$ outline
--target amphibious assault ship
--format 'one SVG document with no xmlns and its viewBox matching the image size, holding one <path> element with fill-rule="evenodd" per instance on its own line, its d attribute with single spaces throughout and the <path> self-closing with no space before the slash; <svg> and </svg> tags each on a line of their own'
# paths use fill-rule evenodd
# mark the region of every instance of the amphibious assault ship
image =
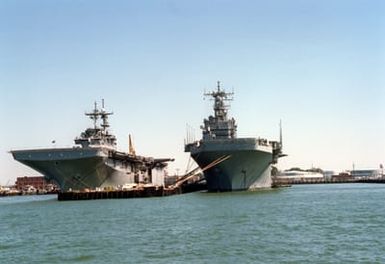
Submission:
<svg viewBox="0 0 385 264">
<path fill-rule="evenodd" d="M 154 185 L 164 185 L 165 168 L 168 162 L 174 160 L 169 158 L 163 159 L 155 159 L 151 157 L 145 157 L 136 155 L 131 143 L 131 136 L 130 139 L 130 149 L 129 153 L 121 152 L 117 150 L 116 137 L 107 129 L 109 128 L 108 117 L 114 113 L 105 111 L 103 101 L 101 109 L 98 109 L 96 102 L 93 111 L 85 114 L 93 121 L 93 127 L 87 129 L 81 133 L 79 137 L 75 138 L 75 146 L 71 148 L 58 148 L 19 150 L 11 151 L 14 159 L 30 167 L 43 174 L 47 180 L 53 180 L 58 184 L 62 191 L 73 190 L 94 189 L 100 187 L 114 187 L 132 185 L 140 183 L 150 183 Z"/>
<path fill-rule="evenodd" d="M 225 102 L 233 99 L 233 93 L 229 93 L 222 90 L 218 81 L 217 90 L 203 95 L 211 97 L 214 101 L 214 116 L 209 116 L 208 119 L 204 119 L 204 125 L 201 127 L 203 131 L 202 139 L 198 141 L 194 141 L 188 138 L 185 143 L 185 152 L 190 152 L 191 156 L 203 171 L 209 191 L 232 191 L 271 187 L 271 165 L 277 163 L 279 157 L 282 157 L 282 133 L 280 127 L 280 141 L 270 141 L 260 138 L 237 138 L 237 126 L 234 118 L 228 118 L 228 112 L 229 106 Z M 216 164 L 214 167 L 209 164 Z M 202 169 L 209 167 L 209 169 Z"/>
</svg>

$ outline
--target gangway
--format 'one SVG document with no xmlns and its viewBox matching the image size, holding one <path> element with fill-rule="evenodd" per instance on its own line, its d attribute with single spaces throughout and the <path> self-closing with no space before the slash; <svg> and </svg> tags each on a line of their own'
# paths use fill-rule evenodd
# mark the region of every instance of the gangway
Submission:
<svg viewBox="0 0 385 264">
<path fill-rule="evenodd" d="M 173 188 L 177 188 L 180 187 L 183 183 L 187 182 L 187 181 L 200 173 L 202 173 L 207 170 L 223 162 L 231 157 L 231 155 L 226 155 L 228 156 L 222 156 L 219 158 L 215 160 L 203 168 L 198 167 L 189 172 L 183 176 L 172 185 L 169 187 Z"/>
</svg>

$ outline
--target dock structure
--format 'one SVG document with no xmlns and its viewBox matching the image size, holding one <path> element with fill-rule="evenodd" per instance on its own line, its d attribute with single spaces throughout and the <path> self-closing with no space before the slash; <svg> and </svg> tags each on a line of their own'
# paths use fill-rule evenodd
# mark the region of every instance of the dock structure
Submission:
<svg viewBox="0 0 385 264">
<path fill-rule="evenodd" d="M 206 184 L 198 182 L 187 184 L 176 187 L 150 186 L 127 190 L 104 190 L 98 191 L 94 190 L 90 191 L 67 191 L 58 193 L 58 201 L 81 200 L 109 199 L 120 199 L 135 198 L 158 197 L 162 197 L 181 194 L 189 193 L 199 191 L 207 190 Z"/>
<path fill-rule="evenodd" d="M 89 191 L 74 191 L 58 192 L 58 201 L 77 200 L 83 200 L 106 199 L 120 199 L 133 198 L 156 197 L 160 197 L 174 195 L 182 193 L 182 188 L 165 188 L 161 186 L 150 186 L 136 189 L 124 190 L 111 190 L 93 191 L 95 190 Z"/>
</svg>

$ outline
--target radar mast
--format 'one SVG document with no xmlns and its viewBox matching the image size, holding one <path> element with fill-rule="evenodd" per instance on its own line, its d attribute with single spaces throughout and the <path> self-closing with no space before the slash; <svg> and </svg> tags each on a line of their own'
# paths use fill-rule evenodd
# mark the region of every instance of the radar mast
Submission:
<svg viewBox="0 0 385 264">
<path fill-rule="evenodd" d="M 109 133 L 108 129 L 110 126 L 108 121 L 108 117 L 113 114 L 113 112 L 109 112 L 105 110 L 104 105 L 104 99 L 102 99 L 102 106 L 99 110 L 97 103 L 94 104 L 94 109 L 90 112 L 86 112 L 85 115 L 89 117 L 93 122 L 94 128 L 89 128 L 81 134 L 81 136 L 75 139 L 75 144 L 80 144 L 84 147 L 106 145 L 115 148 L 116 146 L 116 137 Z M 97 122 L 101 119 L 101 123 Z"/>
<path fill-rule="evenodd" d="M 97 103 L 95 100 L 94 104 L 94 108 L 92 112 L 86 112 L 85 115 L 90 117 L 91 120 L 93 120 L 94 128 L 95 129 L 99 128 L 97 126 L 97 122 L 99 119 L 99 117 L 100 113 L 97 107 Z"/>
<path fill-rule="evenodd" d="M 220 81 L 217 81 L 217 91 L 215 91 L 208 93 L 203 94 L 208 97 L 212 97 L 212 100 L 214 100 L 214 106 L 213 106 L 215 118 L 220 121 L 226 121 L 227 119 L 227 115 L 230 105 L 225 103 L 225 101 L 232 101 L 234 93 L 232 91 L 231 93 L 221 89 L 220 85 Z"/>
<path fill-rule="evenodd" d="M 234 118 L 229 119 L 227 115 L 230 105 L 225 103 L 228 101 L 232 101 L 234 93 L 227 92 L 223 89 L 221 89 L 220 82 L 221 81 L 217 81 L 217 89 L 209 93 L 204 93 L 204 96 L 211 97 L 211 100 L 214 100 L 213 108 L 214 112 L 214 116 L 209 116 L 209 119 L 204 119 L 203 134 L 203 139 L 231 138 L 236 138 L 236 126 Z"/>
</svg>

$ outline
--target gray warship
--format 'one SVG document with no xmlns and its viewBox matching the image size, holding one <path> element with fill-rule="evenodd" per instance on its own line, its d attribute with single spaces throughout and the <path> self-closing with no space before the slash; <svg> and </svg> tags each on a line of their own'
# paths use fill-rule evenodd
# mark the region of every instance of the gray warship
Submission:
<svg viewBox="0 0 385 264">
<path fill-rule="evenodd" d="M 234 118 L 228 118 L 228 110 L 230 106 L 225 102 L 233 100 L 233 93 L 229 93 L 221 89 L 220 82 L 218 82 L 216 91 L 203 94 L 214 99 L 214 116 L 209 116 L 208 119 L 204 119 L 204 124 L 201 128 L 203 132 L 202 139 L 198 141 L 194 141 L 188 138 L 185 142 L 185 152 L 190 152 L 190 155 L 204 172 L 204 175 L 209 191 L 236 191 L 271 187 L 272 182 L 271 177 L 271 165 L 277 163 L 279 157 L 285 156 L 282 153 L 282 130 L 280 125 L 280 141 L 270 141 L 260 138 L 237 138 L 237 126 Z M 212 167 L 210 164 L 216 164 Z M 202 169 L 209 167 L 209 169 Z"/>
<path fill-rule="evenodd" d="M 26 165 L 43 174 L 47 180 L 52 180 L 56 182 L 62 191 L 73 190 L 93 189 L 101 187 L 119 187 L 132 184 L 132 186 L 140 183 L 158 185 L 164 185 L 165 168 L 168 162 L 174 160 L 169 158 L 163 159 L 158 159 L 136 155 L 130 139 L 130 148 L 129 153 L 121 152 L 117 150 L 116 137 L 110 133 L 108 117 L 114 113 L 104 110 L 104 99 L 100 110 L 96 103 L 92 112 L 85 113 L 93 122 L 93 127 L 87 129 L 79 135 L 80 137 L 75 138 L 75 146 L 71 148 L 55 148 L 20 150 L 16 150 L 10 151 L 14 159 Z"/>
</svg>

